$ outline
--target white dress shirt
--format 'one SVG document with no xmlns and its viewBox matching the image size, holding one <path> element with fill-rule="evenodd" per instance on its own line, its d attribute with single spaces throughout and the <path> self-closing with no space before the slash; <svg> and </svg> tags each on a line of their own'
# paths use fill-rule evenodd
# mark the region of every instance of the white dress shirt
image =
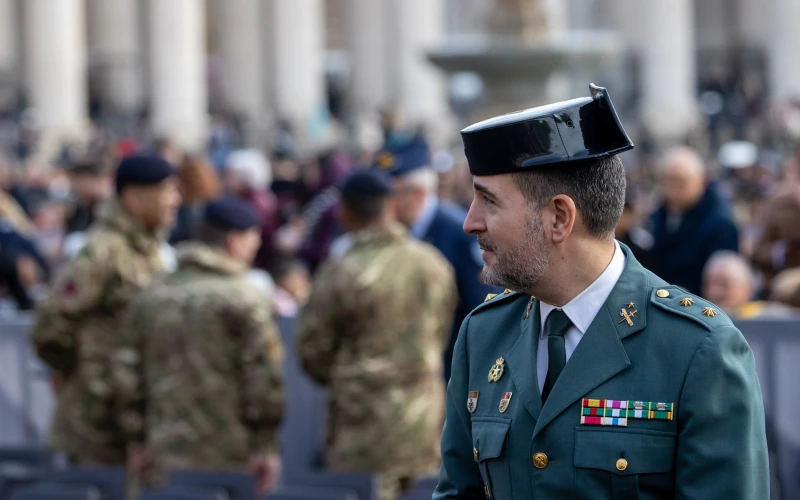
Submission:
<svg viewBox="0 0 800 500">
<path fill-rule="evenodd" d="M 565 335 L 565 345 L 567 362 L 583 336 L 609 296 L 624 270 L 626 258 L 617 241 L 615 240 L 615 250 L 610 263 L 600 276 L 589 286 L 567 304 L 561 308 L 573 324 Z M 540 301 L 540 316 L 541 320 L 539 342 L 537 356 L 537 372 L 539 389 L 541 394 L 544 384 L 549 364 L 548 357 L 548 338 L 544 331 L 545 322 L 547 317 L 556 307 Z"/>
</svg>

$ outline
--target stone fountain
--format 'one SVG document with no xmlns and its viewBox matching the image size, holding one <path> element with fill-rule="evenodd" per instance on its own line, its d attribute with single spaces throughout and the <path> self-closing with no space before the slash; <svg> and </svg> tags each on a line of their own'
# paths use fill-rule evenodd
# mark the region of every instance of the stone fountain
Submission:
<svg viewBox="0 0 800 500">
<path fill-rule="evenodd" d="M 483 16 L 483 30 L 477 33 L 449 36 L 443 43 L 429 51 L 428 58 L 450 75 L 463 72 L 479 74 L 483 84 L 482 104 L 465 118 L 472 121 L 549 102 L 588 94 L 589 78 L 595 78 L 601 73 L 600 69 L 614 62 L 621 49 L 620 41 L 613 32 L 568 30 L 564 21 L 566 0 L 488 0 L 487 15 Z"/>
</svg>

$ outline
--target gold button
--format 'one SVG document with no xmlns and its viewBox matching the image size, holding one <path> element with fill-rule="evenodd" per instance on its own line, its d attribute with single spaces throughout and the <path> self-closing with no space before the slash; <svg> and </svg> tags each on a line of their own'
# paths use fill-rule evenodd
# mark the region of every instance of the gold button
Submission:
<svg viewBox="0 0 800 500">
<path fill-rule="evenodd" d="M 626 459 L 622 458 L 619 458 L 616 463 L 616 467 L 619 471 L 623 471 L 627 469 L 628 463 Z"/>
<path fill-rule="evenodd" d="M 659 289 L 656 293 L 657 296 L 661 298 L 666 298 L 670 296 L 670 292 L 664 289 Z"/>
<path fill-rule="evenodd" d="M 478 460 L 479 454 L 477 448 L 473 448 L 473 453 L 475 460 Z"/>
<path fill-rule="evenodd" d="M 543 453 L 539 452 L 533 455 L 533 463 L 535 467 L 541 469 L 545 468 L 548 464 L 548 457 Z"/>
</svg>

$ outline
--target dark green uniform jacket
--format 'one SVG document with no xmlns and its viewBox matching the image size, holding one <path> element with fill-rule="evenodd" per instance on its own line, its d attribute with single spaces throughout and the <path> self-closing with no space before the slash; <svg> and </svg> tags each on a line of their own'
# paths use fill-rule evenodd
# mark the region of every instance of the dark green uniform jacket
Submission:
<svg viewBox="0 0 800 500">
<path fill-rule="evenodd" d="M 605 304 L 583 336 L 543 406 L 538 388 L 536 362 L 540 319 L 538 301 L 522 293 L 503 293 L 476 308 L 463 322 L 455 348 L 452 375 L 447 394 L 447 416 L 441 443 L 443 462 L 434 499 L 474 498 L 555 500 L 572 499 L 683 499 L 768 500 L 769 478 L 763 402 L 751 350 L 739 330 L 714 305 L 668 284 L 641 266 L 623 244 L 627 266 Z M 488 380 L 493 365 L 496 382 Z M 632 325 L 622 315 L 624 308 Z"/>
</svg>

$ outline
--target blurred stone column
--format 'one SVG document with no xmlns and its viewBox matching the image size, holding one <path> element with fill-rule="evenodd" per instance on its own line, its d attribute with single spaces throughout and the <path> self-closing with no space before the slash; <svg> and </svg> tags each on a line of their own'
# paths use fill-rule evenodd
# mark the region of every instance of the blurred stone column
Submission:
<svg viewBox="0 0 800 500">
<path fill-rule="evenodd" d="M 747 47 L 754 47 L 766 51 L 771 37 L 772 37 L 770 23 L 770 8 L 765 8 L 763 0 L 738 0 L 737 5 L 737 35 L 740 41 Z"/>
<path fill-rule="evenodd" d="M 140 50 L 139 5 L 138 0 L 89 0 L 89 55 L 91 67 L 100 78 L 102 96 L 106 105 L 110 106 L 112 112 L 125 115 L 130 115 L 138 111 L 143 103 L 142 55 Z"/>
<path fill-rule="evenodd" d="M 62 141 L 82 140 L 88 131 L 85 26 L 85 5 L 83 0 L 26 0 L 22 3 L 24 11 L 26 94 L 32 107 L 36 109 L 41 132 L 40 153 L 47 155 L 54 154 Z"/>
<path fill-rule="evenodd" d="M 320 146 L 328 140 L 330 132 L 326 99 L 324 68 L 324 4 L 322 0 L 272 0 L 267 16 L 271 17 L 270 21 L 272 36 L 270 41 L 273 48 L 271 74 L 274 103 L 278 118 L 287 120 L 293 125 L 298 149 L 303 150 Z"/>
<path fill-rule="evenodd" d="M 771 87 L 771 93 L 773 100 L 779 103 L 790 98 L 800 98 L 800 67 L 797 60 L 797 52 L 800 45 L 800 30 L 797 25 L 800 20 L 800 0 L 768 0 L 766 7 L 770 12 L 771 35 L 769 39 L 769 80 Z"/>
<path fill-rule="evenodd" d="M 609 7 L 609 25 L 615 29 L 623 44 L 621 56 L 615 63 L 615 69 L 611 74 L 609 86 L 613 100 L 618 112 L 622 114 L 622 119 L 626 120 L 633 117 L 624 116 L 631 110 L 634 96 L 639 93 L 639 88 L 636 70 L 637 64 L 641 59 L 643 34 L 641 20 L 642 14 L 639 0 L 614 0 Z M 629 133 L 634 132 L 634 127 L 630 126 Z"/>
<path fill-rule="evenodd" d="M 16 97 L 16 92 L 18 84 L 18 71 L 19 63 L 18 59 L 17 26 L 17 0 L 0 0 L 0 110 L 7 109 L 12 106 Z"/>
<path fill-rule="evenodd" d="M 186 149 L 195 150 L 202 148 L 206 139 L 208 123 L 207 108 L 208 94 L 206 72 L 205 41 L 205 3 L 201 0 L 150 0 L 148 4 L 150 99 L 151 125 L 157 135 L 167 137 Z"/>
<path fill-rule="evenodd" d="M 696 95 L 695 46 L 693 22 L 693 0 L 641 0 L 640 7 L 643 38 L 639 46 L 642 76 L 642 116 L 645 126 L 662 145 L 668 145 L 681 140 L 698 122 Z"/>
<path fill-rule="evenodd" d="M 380 129 L 379 112 L 387 105 L 388 86 L 387 75 L 389 63 L 386 53 L 388 47 L 391 42 L 385 34 L 388 18 L 387 0 L 347 0 L 347 35 L 348 46 L 352 59 L 352 79 L 349 99 L 356 123 L 356 134 L 364 147 L 380 147 L 380 143 L 376 145 L 368 143 L 374 141 L 380 142 L 383 137 L 373 137 Z"/>
<path fill-rule="evenodd" d="M 222 65 L 221 72 L 224 102 L 235 114 L 245 119 L 246 123 L 245 129 L 246 141 L 250 144 L 257 144 L 263 135 L 265 106 L 264 79 L 264 63 L 262 37 L 264 30 L 264 20 L 261 14 L 261 0 L 212 0 L 211 6 L 217 25 L 219 53 Z"/>
<path fill-rule="evenodd" d="M 388 94 L 390 102 L 401 114 L 404 121 L 409 124 L 422 123 L 426 124 L 434 136 L 441 137 L 449 132 L 452 121 L 448 107 L 445 75 L 427 59 L 427 52 L 443 41 L 445 25 L 444 20 L 444 0 L 387 0 L 389 9 L 386 33 L 386 48 Z"/>
</svg>

